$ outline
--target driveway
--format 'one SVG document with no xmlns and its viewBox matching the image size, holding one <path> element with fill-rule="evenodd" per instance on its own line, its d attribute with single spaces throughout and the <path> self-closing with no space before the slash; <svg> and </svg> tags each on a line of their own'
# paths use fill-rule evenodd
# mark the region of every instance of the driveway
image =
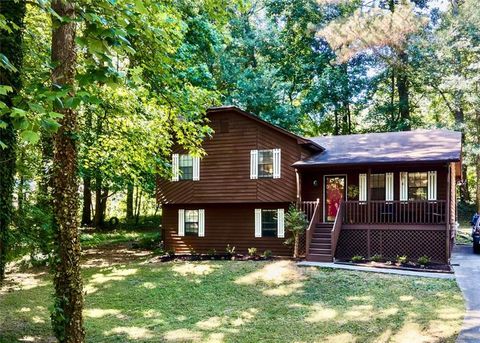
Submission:
<svg viewBox="0 0 480 343">
<path fill-rule="evenodd" d="M 473 254 L 472 247 L 467 245 L 457 245 L 454 249 L 451 262 L 454 269 L 457 282 L 463 293 L 464 298 L 466 302 L 466 313 L 462 329 L 457 339 L 458 343 L 480 342 L 480 254 Z"/>
</svg>

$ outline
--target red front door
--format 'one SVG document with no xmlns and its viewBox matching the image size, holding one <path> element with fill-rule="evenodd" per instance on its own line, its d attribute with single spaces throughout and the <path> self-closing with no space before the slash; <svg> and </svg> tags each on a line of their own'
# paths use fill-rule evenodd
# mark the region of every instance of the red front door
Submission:
<svg viewBox="0 0 480 343">
<path fill-rule="evenodd" d="M 325 176 L 325 193 L 324 205 L 325 221 L 334 221 L 340 205 L 341 200 L 345 197 L 345 188 L 346 180 L 345 176 Z"/>
</svg>

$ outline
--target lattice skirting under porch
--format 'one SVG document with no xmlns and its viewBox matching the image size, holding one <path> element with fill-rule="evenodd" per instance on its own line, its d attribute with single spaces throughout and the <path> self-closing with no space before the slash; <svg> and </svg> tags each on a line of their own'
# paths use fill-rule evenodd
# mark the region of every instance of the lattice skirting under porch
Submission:
<svg viewBox="0 0 480 343">
<path fill-rule="evenodd" d="M 446 231 L 444 227 L 438 229 L 406 228 L 392 228 L 384 229 L 381 226 L 362 229 L 342 229 L 336 251 L 336 259 L 349 259 L 353 256 L 358 255 L 368 258 L 376 254 L 380 254 L 387 259 L 394 259 L 398 256 L 406 255 L 410 259 L 416 259 L 425 255 L 431 258 L 432 261 L 445 263 L 449 259 L 446 246 Z"/>
</svg>

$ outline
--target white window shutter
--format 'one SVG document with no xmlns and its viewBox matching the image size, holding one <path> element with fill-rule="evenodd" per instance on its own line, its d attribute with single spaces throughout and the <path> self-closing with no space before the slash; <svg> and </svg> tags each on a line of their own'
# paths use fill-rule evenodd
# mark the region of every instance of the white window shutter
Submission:
<svg viewBox="0 0 480 343">
<path fill-rule="evenodd" d="M 183 209 L 179 209 L 178 212 L 178 235 L 181 236 L 185 236 L 185 210 Z"/>
<path fill-rule="evenodd" d="M 261 209 L 255 209 L 255 237 L 262 237 L 262 226 L 261 213 Z"/>
<path fill-rule="evenodd" d="M 359 174 L 359 201 L 367 201 L 367 174 Z"/>
<path fill-rule="evenodd" d="M 428 174 L 428 200 L 431 201 L 437 200 L 437 171 L 429 171 Z"/>
<path fill-rule="evenodd" d="M 284 209 L 278 209 L 277 212 L 277 237 L 280 238 L 284 238 L 285 236 L 284 217 Z"/>
<path fill-rule="evenodd" d="M 200 157 L 193 157 L 193 181 L 197 181 L 200 180 Z"/>
<path fill-rule="evenodd" d="M 204 237 L 205 235 L 205 210 L 203 209 L 199 209 L 198 212 L 199 227 L 198 234 L 199 237 Z"/>
<path fill-rule="evenodd" d="M 258 179 L 258 150 L 251 150 L 250 155 L 250 178 L 253 179 Z"/>
<path fill-rule="evenodd" d="M 273 178 L 280 178 L 281 176 L 281 149 L 273 149 Z"/>
<path fill-rule="evenodd" d="M 385 176 L 385 192 L 386 192 L 385 196 L 385 200 L 388 201 L 393 201 L 394 199 L 394 174 L 392 173 L 386 173 Z"/>
<path fill-rule="evenodd" d="M 179 154 L 173 154 L 172 157 L 172 181 L 178 181 L 179 179 Z"/>
<path fill-rule="evenodd" d="M 400 201 L 408 201 L 408 173 L 406 172 L 400 172 Z"/>
</svg>

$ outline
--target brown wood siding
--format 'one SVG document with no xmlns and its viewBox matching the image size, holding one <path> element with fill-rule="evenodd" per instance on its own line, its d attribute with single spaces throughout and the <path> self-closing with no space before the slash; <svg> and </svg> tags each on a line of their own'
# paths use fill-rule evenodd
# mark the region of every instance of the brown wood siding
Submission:
<svg viewBox="0 0 480 343">
<path fill-rule="evenodd" d="M 220 113 L 209 113 L 210 126 L 216 131 L 212 138 L 205 141 L 203 145 L 207 155 L 200 161 L 200 181 L 182 181 L 174 182 L 159 179 L 157 183 L 157 198 L 160 203 L 167 204 L 194 203 L 231 203 L 266 202 L 291 202 L 296 200 L 296 185 L 295 170 L 290 166 L 301 158 L 302 148 L 295 139 L 272 129 L 258 122 L 232 111 L 227 111 Z M 250 150 L 273 149 L 281 148 L 281 179 L 250 179 Z M 225 120 L 228 120 L 228 128 L 226 128 Z"/>
<path fill-rule="evenodd" d="M 447 199 L 448 169 L 447 164 L 431 164 L 429 165 L 417 165 L 419 166 L 403 165 L 365 166 L 352 166 L 340 168 L 334 167 L 312 169 L 312 168 L 300 170 L 302 187 L 302 201 L 312 201 L 319 198 L 322 211 L 321 216 L 323 221 L 323 201 L 324 203 L 323 184 L 325 175 L 347 175 L 347 183 L 346 188 L 350 185 L 359 185 L 359 174 L 362 173 L 368 174 L 369 167 L 372 174 L 377 173 L 381 173 L 394 172 L 394 200 L 400 200 L 400 172 L 425 172 L 437 170 L 437 199 L 442 200 Z M 318 186 L 313 186 L 314 179 L 319 182 Z"/>
<path fill-rule="evenodd" d="M 164 237 L 165 248 L 174 250 L 177 253 L 189 253 L 193 251 L 200 253 L 207 253 L 213 249 L 220 253 L 224 253 L 227 245 L 235 246 L 236 252 L 246 254 L 248 248 L 255 247 L 260 255 L 266 250 L 271 250 L 274 255 L 287 256 L 291 256 L 291 247 L 284 244 L 287 238 L 267 237 L 255 238 L 255 231 L 254 212 L 255 208 L 270 209 L 276 209 L 281 208 L 288 209 L 288 203 L 270 203 L 268 204 L 208 204 L 199 206 L 191 205 L 164 205 L 162 213 L 162 226 Z M 189 236 L 178 236 L 178 209 L 199 209 L 201 208 L 205 210 L 205 237 Z M 284 234 L 288 237 L 288 231 Z"/>
</svg>

